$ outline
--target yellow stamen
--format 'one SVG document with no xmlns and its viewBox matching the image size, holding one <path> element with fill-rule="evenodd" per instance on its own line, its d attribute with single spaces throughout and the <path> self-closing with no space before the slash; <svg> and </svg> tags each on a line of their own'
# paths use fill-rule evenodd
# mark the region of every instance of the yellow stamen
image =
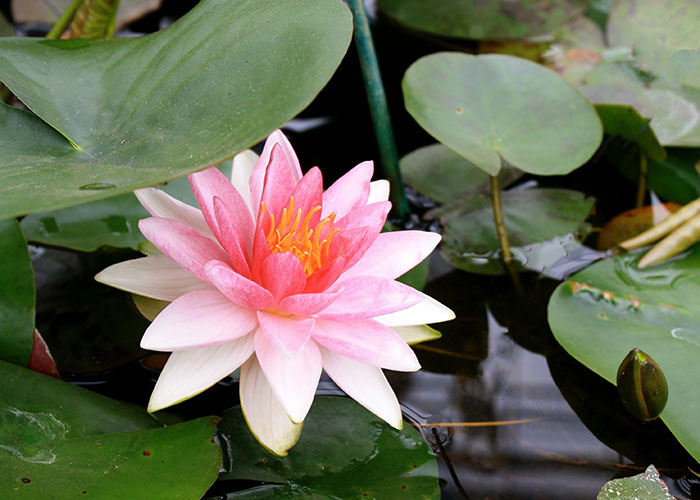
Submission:
<svg viewBox="0 0 700 500">
<path fill-rule="evenodd" d="M 300 261 L 308 277 L 325 264 L 329 256 L 330 245 L 334 237 L 340 230 L 333 228 L 335 213 L 331 214 L 317 223 L 314 228 L 309 227 L 313 216 L 322 209 L 319 205 L 313 208 L 302 218 L 302 209 L 294 210 L 294 198 L 290 197 L 288 207 L 284 208 L 277 224 L 274 215 L 267 211 L 267 206 L 263 203 L 261 209 L 269 214 L 270 220 L 270 227 L 266 236 L 269 247 L 273 253 L 292 252 Z M 328 235 L 321 240 L 324 227 Z"/>
</svg>

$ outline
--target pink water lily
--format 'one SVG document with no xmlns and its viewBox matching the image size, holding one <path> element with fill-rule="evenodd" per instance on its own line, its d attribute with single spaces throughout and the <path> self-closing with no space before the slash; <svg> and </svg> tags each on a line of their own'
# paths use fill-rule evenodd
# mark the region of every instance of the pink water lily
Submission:
<svg viewBox="0 0 700 500">
<path fill-rule="evenodd" d="M 380 232 L 390 208 L 387 181 L 372 181 L 373 163 L 360 163 L 324 192 L 320 170 L 316 166 L 303 175 L 296 156 L 282 132 L 272 133 L 259 159 L 249 151 L 235 157 L 231 181 L 214 167 L 188 176 L 201 211 L 150 187 L 135 194 L 152 217 L 140 221 L 139 229 L 162 253 L 110 266 L 97 276 L 97 280 L 144 297 L 169 302 L 144 333 L 142 348 L 172 353 L 157 382 L 149 404 L 149 411 L 157 411 L 200 393 L 240 367 L 240 401 L 247 423 L 262 445 L 281 456 L 297 441 L 323 370 L 352 398 L 396 428 L 402 428 L 401 408 L 381 369 L 413 371 L 421 367 L 406 340 L 429 336 L 426 324 L 453 319 L 454 313 L 430 297 L 395 280 L 425 258 L 438 245 L 440 235 L 419 231 Z"/>
</svg>

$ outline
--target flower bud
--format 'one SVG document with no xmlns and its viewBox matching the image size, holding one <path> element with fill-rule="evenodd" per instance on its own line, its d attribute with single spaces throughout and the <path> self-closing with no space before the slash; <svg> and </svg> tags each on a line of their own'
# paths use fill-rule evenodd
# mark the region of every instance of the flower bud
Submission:
<svg viewBox="0 0 700 500">
<path fill-rule="evenodd" d="M 641 420 L 648 421 L 656 419 L 665 407 L 668 397 L 668 387 L 666 379 L 659 365 L 649 355 L 634 347 L 620 364 L 617 375 L 617 387 L 622 403 L 628 411 Z"/>
</svg>

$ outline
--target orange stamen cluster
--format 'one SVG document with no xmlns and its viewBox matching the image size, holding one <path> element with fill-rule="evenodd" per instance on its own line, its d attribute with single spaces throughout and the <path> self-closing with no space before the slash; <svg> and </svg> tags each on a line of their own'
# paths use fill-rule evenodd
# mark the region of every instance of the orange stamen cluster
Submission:
<svg viewBox="0 0 700 500">
<path fill-rule="evenodd" d="M 291 252 L 299 259 L 307 276 L 309 276 L 324 265 L 328 258 L 330 245 L 333 238 L 340 230 L 333 228 L 335 213 L 331 214 L 316 224 L 314 228 L 309 227 L 313 215 L 321 210 L 321 206 L 313 207 L 304 217 L 300 208 L 295 211 L 294 198 L 290 197 L 288 206 L 283 209 L 280 219 L 276 221 L 274 215 L 268 212 L 263 201 L 262 206 L 262 211 L 267 212 L 270 218 L 270 227 L 266 236 L 269 247 L 273 253 Z"/>
</svg>

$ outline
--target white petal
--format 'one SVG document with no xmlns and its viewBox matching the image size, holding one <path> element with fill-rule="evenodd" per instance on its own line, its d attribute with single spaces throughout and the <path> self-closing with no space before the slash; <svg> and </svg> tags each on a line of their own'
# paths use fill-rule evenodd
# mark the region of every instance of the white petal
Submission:
<svg viewBox="0 0 700 500">
<path fill-rule="evenodd" d="M 252 332 L 258 325 L 256 312 L 233 303 L 217 289 L 194 291 L 179 297 L 163 310 L 147 329 L 141 341 L 141 347 L 148 350 L 165 351 L 191 350 L 229 342 Z"/>
<path fill-rule="evenodd" d="M 98 273 L 95 277 L 96 281 L 112 286 L 119 289 L 148 297 L 167 301 L 171 301 L 184 294 L 195 290 L 214 289 L 211 285 L 198 278 L 181 267 L 165 255 L 154 255 L 115 264 Z"/>
<path fill-rule="evenodd" d="M 410 345 L 441 338 L 441 333 L 427 325 L 412 325 L 408 326 L 398 326 L 391 329 L 400 335 L 402 339 Z"/>
<path fill-rule="evenodd" d="M 231 175 L 231 181 L 233 185 L 243 198 L 251 212 L 254 213 L 252 209 L 250 189 L 249 183 L 251 174 L 259 158 L 257 154 L 251 150 L 245 150 L 233 157 L 233 165 Z"/>
<path fill-rule="evenodd" d="M 455 315 L 453 311 L 436 300 L 422 293 L 423 297 L 422 301 L 408 308 L 391 313 L 372 318 L 388 327 L 431 324 L 434 323 L 442 322 L 454 319 Z"/>
<path fill-rule="evenodd" d="M 383 201 L 387 201 L 389 199 L 390 191 L 390 186 L 389 181 L 382 179 L 383 180 L 372 181 L 370 184 L 370 192 L 367 204 Z"/>
<path fill-rule="evenodd" d="M 301 423 L 310 409 L 322 371 L 322 361 L 318 346 L 313 340 L 309 340 L 300 354 L 293 358 L 286 355 L 282 348 L 268 338 L 259 328 L 255 335 L 255 350 L 258 361 L 273 392 L 293 422 Z"/>
<path fill-rule="evenodd" d="M 202 235 L 213 239 L 214 235 L 205 220 L 200 210 L 180 201 L 159 189 L 153 188 L 145 188 L 134 191 L 134 193 L 140 202 L 152 216 L 160 217 L 178 221 L 183 223 L 199 232 Z"/>
<path fill-rule="evenodd" d="M 136 308 L 144 317 L 150 321 L 154 320 L 160 312 L 164 310 L 170 303 L 170 302 L 151 298 L 136 294 L 132 294 L 132 299 Z"/>
<path fill-rule="evenodd" d="M 281 404 L 274 394 L 255 357 L 253 355 L 241 368 L 241 372 L 239 388 L 241 405 L 244 416 L 252 433 L 264 448 L 277 456 L 286 456 L 289 449 L 297 442 L 302 430 L 303 423 L 295 423 L 291 421 Z"/>
<path fill-rule="evenodd" d="M 250 357 L 254 350 L 252 334 L 233 341 L 205 348 L 173 352 L 168 360 L 157 382 L 149 402 L 148 411 L 154 412 L 190 398 L 202 392 L 233 372 Z"/>
<path fill-rule="evenodd" d="M 403 426 L 403 420 L 398 400 L 380 368 L 349 359 L 320 346 L 323 359 L 323 366 L 325 371 L 341 389 L 367 409 L 394 427 L 400 430 Z"/>
</svg>

